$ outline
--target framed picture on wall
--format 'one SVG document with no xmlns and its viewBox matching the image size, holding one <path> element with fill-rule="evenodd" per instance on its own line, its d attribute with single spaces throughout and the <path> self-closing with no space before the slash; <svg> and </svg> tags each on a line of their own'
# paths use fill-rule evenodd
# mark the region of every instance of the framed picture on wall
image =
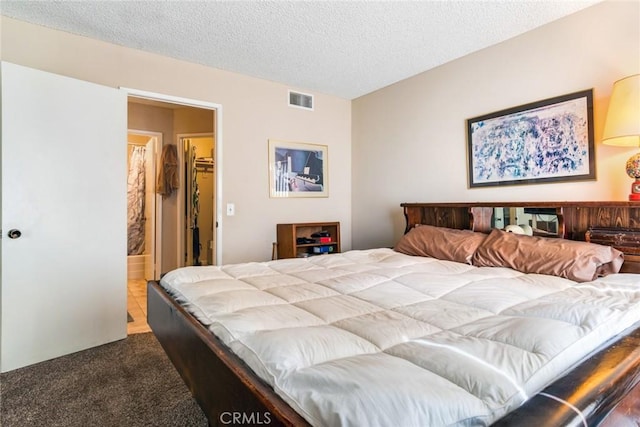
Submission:
<svg viewBox="0 0 640 427">
<path fill-rule="evenodd" d="M 593 91 L 591 89 L 524 105 L 488 114 L 467 120 L 468 164 L 469 187 L 477 187 L 525 184 L 595 179 L 595 165 L 593 119 Z"/>
<path fill-rule="evenodd" d="M 328 181 L 327 146 L 300 142 L 290 142 L 270 139 L 268 142 L 269 182 L 270 197 L 279 198 L 304 197 L 328 197 Z"/>
</svg>

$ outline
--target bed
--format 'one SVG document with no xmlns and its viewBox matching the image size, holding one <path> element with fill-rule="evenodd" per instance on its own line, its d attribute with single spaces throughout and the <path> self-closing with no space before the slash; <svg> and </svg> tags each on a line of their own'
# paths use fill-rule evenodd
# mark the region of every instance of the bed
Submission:
<svg viewBox="0 0 640 427">
<path fill-rule="evenodd" d="M 564 202 L 500 203 L 402 204 L 407 225 L 403 243 L 417 232 L 428 235 L 426 240 L 456 242 L 455 233 L 464 231 L 464 242 L 477 240 L 477 246 L 459 252 L 466 244 L 436 245 L 438 256 L 408 254 L 384 248 L 307 258 L 217 267 L 191 267 L 168 273 L 160 283 L 148 283 L 148 321 L 153 331 L 213 425 L 244 424 L 277 425 L 603 425 L 636 425 L 640 419 L 640 279 L 634 233 L 640 226 L 640 205 L 624 202 Z M 509 263 L 512 253 L 499 253 L 514 239 L 527 239 L 495 230 L 497 209 L 520 209 L 555 214 L 555 239 L 550 244 L 564 251 L 578 250 L 555 275 L 526 272 L 495 265 L 496 251 Z M 622 272 L 604 275 L 602 267 L 619 262 L 624 254 Z M 586 254 L 596 246 L 581 242 L 590 239 L 608 244 Z M 586 259 L 597 259 L 596 267 L 580 262 Z M 482 246 L 491 236 L 496 241 L 491 245 Z"/>
</svg>

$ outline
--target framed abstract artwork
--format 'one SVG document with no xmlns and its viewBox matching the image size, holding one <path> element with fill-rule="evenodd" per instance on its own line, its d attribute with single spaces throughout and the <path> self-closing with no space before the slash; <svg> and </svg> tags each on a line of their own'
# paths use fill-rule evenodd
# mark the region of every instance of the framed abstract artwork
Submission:
<svg viewBox="0 0 640 427">
<path fill-rule="evenodd" d="M 326 145 L 321 145 L 298 142 L 290 142 L 270 139 L 268 143 L 269 147 L 269 179 L 270 197 L 279 198 L 304 197 L 328 197 L 328 177 L 327 173 L 328 167 L 327 158 L 328 150 Z"/>
<path fill-rule="evenodd" d="M 595 164 L 593 118 L 593 90 L 591 89 L 544 100 L 488 114 L 467 120 L 468 164 L 469 187 L 477 187 L 525 184 L 595 179 Z"/>
</svg>

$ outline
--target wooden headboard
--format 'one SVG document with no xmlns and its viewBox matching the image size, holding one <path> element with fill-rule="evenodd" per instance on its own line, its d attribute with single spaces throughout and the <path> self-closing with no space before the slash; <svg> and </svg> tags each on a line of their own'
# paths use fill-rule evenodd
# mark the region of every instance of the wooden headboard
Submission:
<svg viewBox="0 0 640 427">
<path fill-rule="evenodd" d="M 546 212 L 554 212 L 557 217 L 557 230 L 552 236 L 571 240 L 586 241 L 613 246 L 625 253 L 625 262 L 621 271 L 626 272 L 640 273 L 640 202 L 566 202 L 478 202 L 456 203 L 402 203 L 406 220 L 406 232 L 417 224 L 421 224 L 460 229 L 466 229 L 488 233 L 493 228 L 495 208 L 523 208 L 531 210 L 542 209 Z"/>
</svg>

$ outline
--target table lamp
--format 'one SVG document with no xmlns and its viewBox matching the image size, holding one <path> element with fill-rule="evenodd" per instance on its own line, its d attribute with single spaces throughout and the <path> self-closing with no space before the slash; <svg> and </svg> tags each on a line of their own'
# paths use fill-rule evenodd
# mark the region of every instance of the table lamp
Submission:
<svg viewBox="0 0 640 427">
<path fill-rule="evenodd" d="M 603 133 L 602 142 L 607 145 L 631 147 L 636 147 L 640 150 L 640 73 L 619 80 L 614 83 L 606 118 Z M 626 172 L 634 181 L 631 186 L 630 201 L 640 201 L 640 151 L 628 159 L 626 166 Z"/>
</svg>

